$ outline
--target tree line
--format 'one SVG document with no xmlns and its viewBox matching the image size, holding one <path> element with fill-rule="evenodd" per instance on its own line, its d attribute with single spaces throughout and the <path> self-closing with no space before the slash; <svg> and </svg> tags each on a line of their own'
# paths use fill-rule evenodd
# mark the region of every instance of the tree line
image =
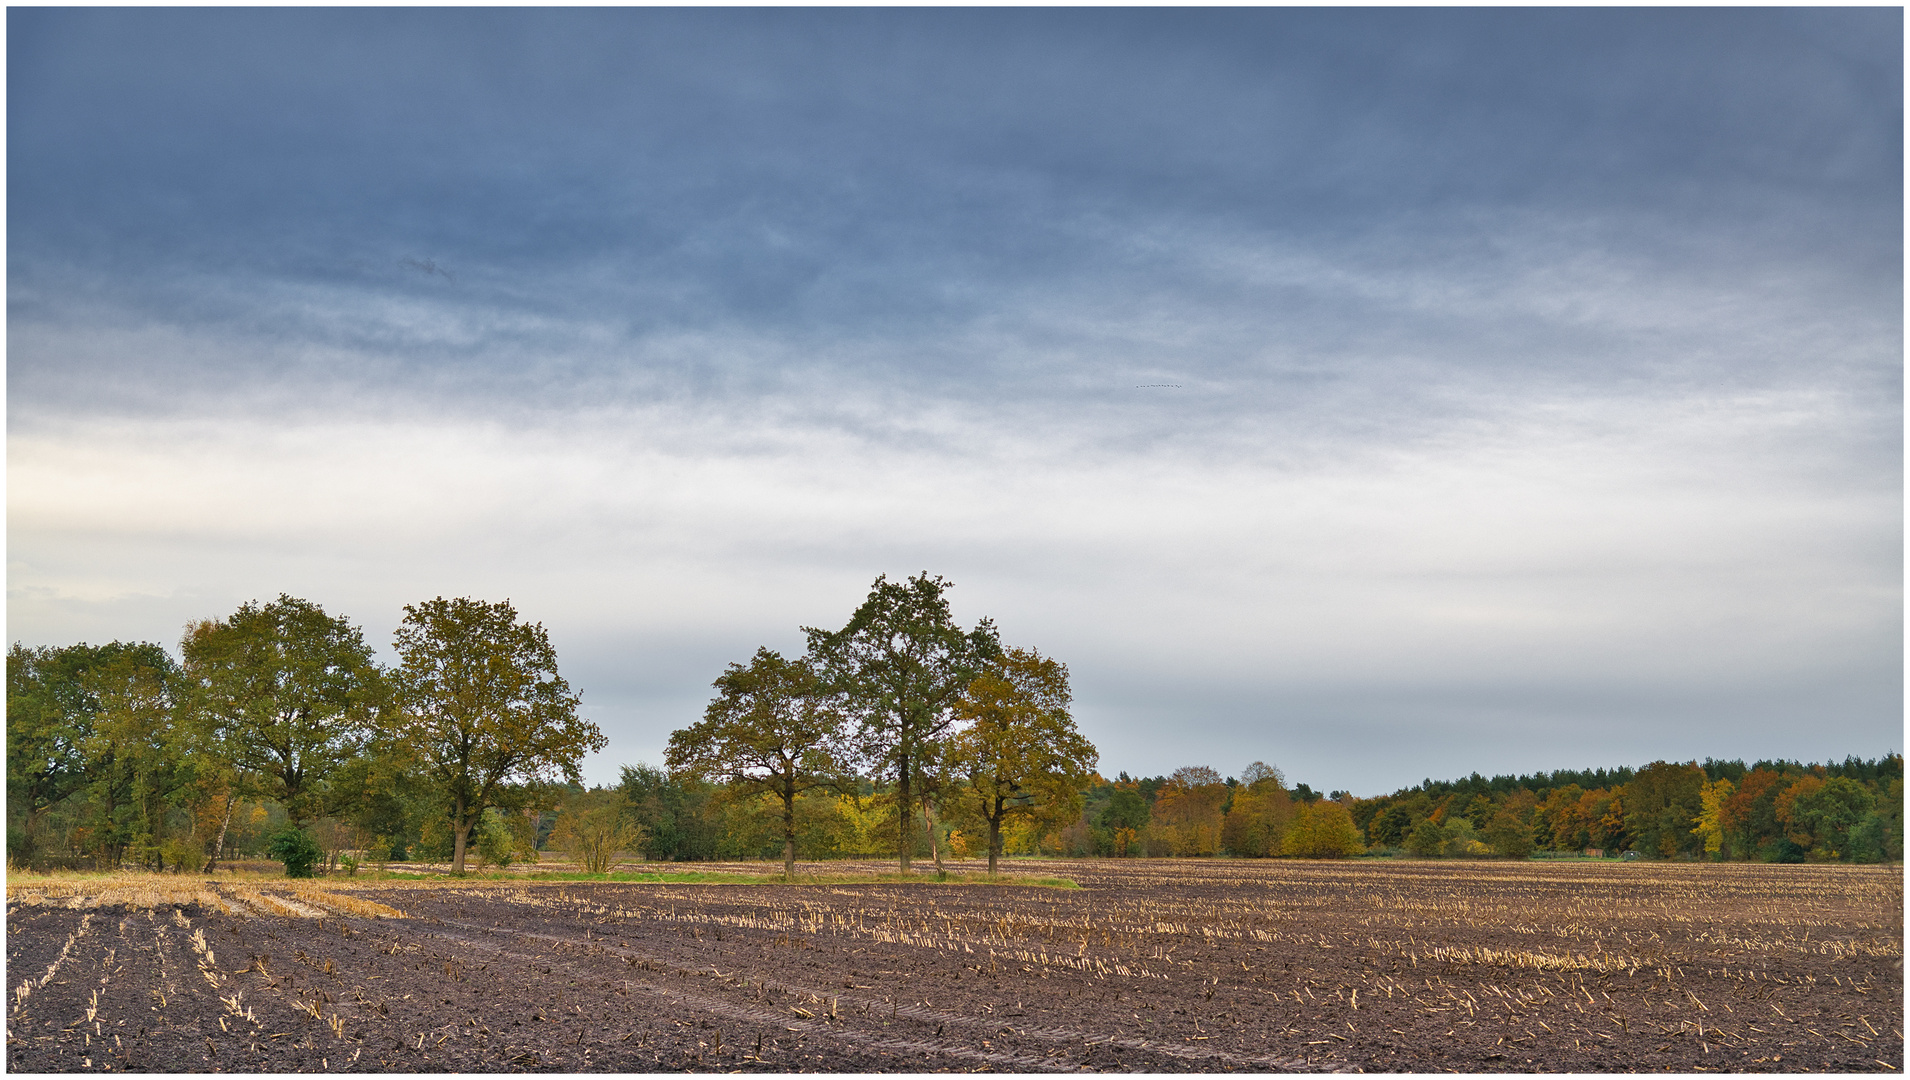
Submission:
<svg viewBox="0 0 1910 1080">
<path fill-rule="evenodd" d="M 14 865 L 105 864 L 206 871 L 220 858 L 267 852 L 293 866 L 410 859 L 503 865 L 557 847 L 598 873 L 626 853 L 654 860 L 781 858 L 787 875 L 798 858 L 944 859 L 1010 855 L 1334 858 L 1365 854 L 1511 858 L 1571 852 L 1717 859 L 1882 861 L 1902 859 L 1902 756 L 1828 763 L 1714 761 L 1433 781 L 1372 799 L 1315 790 L 1256 760 L 1231 778 L 1199 765 L 1148 778 L 1100 776 L 1096 748 L 1074 725 L 1067 666 L 1031 647 L 1005 646 L 988 618 L 964 629 L 951 619 L 945 580 L 925 573 L 896 582 L 881 576 L 841 629 L 803 628 L 807 649 L 789 658 L 765 647 L 719 673 L 703 717 L 671 734 L 662 765 L 624 765 L 618 785 L 585 789 L 579 766 L 606 742 L 560 674 L 546 632 L 504 603 L 442 598 L 408 607 L 393 640 L 399 664 L 381 668 L 355 626 L 290 596 L 186 627 L 177 660 L 155 643 L 10 649 L 8 659 L 8 850 Z"/>
<path fill-rule="evenodd" d="M 582 718 L 542 625 L 521 620 L 510 603 L 440 598 L 407 607 L 394 639 L 397 667 L 378 665 L 359 628 L 308 601 L 283 595 L 269 603 L 250 602 L 223 620 L 202 620 L 186 627 L 177 660 L 157 643 L 9 648 L 7 668 L 8 855 L 14 865 L 98 864 L 209 871 L 223 853 L 266 848 L 295 867 L 310 863 L 313 824 L 326 824 L 339 852 L 435 832 L 460 873 L 473 835 L 506 814 L 540 804 L 563 782 L 578 783 L 582 758 L 606 743 L 596 725 Z"/>
<path fill-rule="evenodd" d="M 1279 770 L 1258 761 L 1225 778 L 1209 766 L 1190 766 L 1152 777 L 1090 775 L 1074 793 L 1033 803 L 1001 829 L 1001 854 L 1079 857 L 1340 857 L 1499 858 L 1620 855 L 1701 860 L 1881 862 L 1902 860 L 1902 758 L 1887 756 L 1816 765 L 1790 761 L 1672 763 L 1548 774 L 1434 781 L 1369 799 L 1288 782 Z M 778 798 L 737 802 L 726 786 L 643 764 L 624 767 L 621 783 L 600 793 L 642 838 L 632 849 L 661 860 L 760 858 L 785 852 Z M 897 856 L 895 793 L 864 779 L 858 792 L 822 787 L 794 799 L 795 848 L 802 859 Z M 961 858 L 989 851 L 989 827 L 971 802 L 941 800 L 932 835 L 918 817 L 913 854 L 927 856 L 933 843 Z M 1585 787 L 1581 780 L 1602 776 L 1606 783 Z"/>
<path fill-rule="evenodd" d="M 1485 778 L 1475 774 L 1461 781 L 1426 782 L 1381 798 L 1358 801 L 1353 810 L 1371 842 L 1421 855 L 1462 854 L 1521 857 L 1535 852 L 1635 852 L 1648 857 L 1798 862 L 1807 861 L 1884 862 L 1903 858 L 1903 757 L 1893 753 L 1871 760 L 1848 756 L 1844 761 L 1810 764 L 1787 760 L 1654 762 L 1637 769 Z"/>
<path fill-rule="evenodd" d="M 951 619 L 944 580 L 924 573 L 896 583 L 882 576 L 841 629 L 803 628 L 809 648 L 791 659 L 765 648 L 720 674 L 702 720 L 671 735 L 665 771 L 627 766 L 617 789 L 584 789 L 580 763 L 606 741 L 563 679 L 543 626 L 520 620 L 509 603 L 439 599 L 409 607 L 393 641 L 399 664 L 381 668 L 356 626 L 289 595 L 186 628 L 177 659 L 155 643 L 10 649 L 8 659 L 8 857 L 18 865 L 99 864 L 207 870 L 224 854 L 267 852 L 293 866 L 317 860 L 447 858 L 460 874 L 472 849 L 483 863 L 507 863 L 556 844 L 590 867 L 625 849 L 665 858 L 759 855 L 778 848 L 790 873 L 798 852 L 897 856 L 904 871 L 922 844 L 937 863 L 978 847 L 994 858 L 1017 823 L 1068 816 L 1093 772 L 1097 752 L 1073 724 L 1066 666 L 1032 648 L 1004 647 L 989 619 L 964 630 Z"/>
</svg>

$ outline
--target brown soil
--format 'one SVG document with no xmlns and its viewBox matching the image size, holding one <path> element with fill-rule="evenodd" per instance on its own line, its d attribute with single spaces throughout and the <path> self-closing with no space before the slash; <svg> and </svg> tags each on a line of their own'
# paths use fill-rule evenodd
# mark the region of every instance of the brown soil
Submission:
<svg viewBox="0 0 1910 1080">
<path fill-rule="evenodd" d="M 365 905 L 281 894 L 305 918 L 268 913 L 268 905 L 91 906 L 8 890 L 8 1067 L 14 1071 L 835 1071 L 1048 1070 L 1229 1071 L 1901 1071 L 1902 1057 L 1902 868 L 1572 864 L 1111 861 L 1016 865 L 1021 872 L 1073 876 L 1082 891 L 1003 885 L 676 885 L 429 882 L 339 886 L 409 914 L 401 919 L 346 914 Z"/>
</svg>

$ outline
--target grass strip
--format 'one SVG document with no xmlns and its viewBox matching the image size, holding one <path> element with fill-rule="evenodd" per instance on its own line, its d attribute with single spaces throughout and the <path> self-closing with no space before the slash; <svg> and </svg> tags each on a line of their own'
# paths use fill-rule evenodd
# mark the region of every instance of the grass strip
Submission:
<svg viewBox="0 0 1910 1080">
<path fill-rule="evenodd" d="M 266 873 L 221 874 L 213 878 L 190 875 L 114 872 L 80 872 L 43 875 L 9 874 L 6 884 L 8 900 L 33 902 L 55 897 L 64 900 L 97 894 L 154 891 L 156 900 L 171 902 L 186 893 L 214 883 L 230 886 L 292 885 L 319 891 L 367 886 L 451 884 L 516 884 L 576 882 L 741 885 L 998 885 L 1075 890 L 1080 885 L 1070 878 L 1005 875 L 993 878 L 984 873 L 917 874 L 883 873 L 800 874 L 791 882 L 778 873 L 759 874 L 731 871 L 633 871 L 596 874 L 575 871 L 469 872 L 460 878 L 440 871 L 371 870 L 348 876 L 323 876 L 297 880 Z"/>
</svg>

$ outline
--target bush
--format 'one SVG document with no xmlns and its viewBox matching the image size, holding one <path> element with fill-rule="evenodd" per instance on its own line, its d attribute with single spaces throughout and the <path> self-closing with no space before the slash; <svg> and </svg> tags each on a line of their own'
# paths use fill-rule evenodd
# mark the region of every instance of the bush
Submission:
<svg viewBox="0 0 1910 1080">
<path fill-rule="evenodd" d="M 594 799 L 588 793 L 576 797 L 559 818 L 551 839 L 552 845 L 569 853 L 585 873 L 607 873 L 619 852 L 640 850 L 644 838 L 642 828 L 624 819 L 615 800 L 610 798 Z"/>
<path fill-rule="evenodd" d="M 162 842 L 159 846 L 159 859 L 163 865 L 171 867 L 174 872 L 183 873 L 198 873 L 207 861 L 203 841 L 195 842 L 190 839 L 173 838 Z"/>
<path fill-rule="evenodd" d="M 267 853 L 271 858 L 281 861 L 285 864 L 288 877 L 297 878 L 313 877 L 313 867 L 323 855 L 322 848 L 308 832 L 288 824 L 269 838 Z"/>
<path fill-rule="evenodd" d="M 1758 850 L 1759 860 L 1768 863 L 1801 863 L 1805 861 L 1807 852 L 1802 846 L 1787 838 L 1780 838 L 1766 844 Z"/>
<path fill-rule="evenodd" d="M 500 868 L 506 868 L 513 862 L 516 852 L 516 840 L 508 823 L 497 810 L 487 808 L 472 828 L 469 846 L 474 847 L 483 863 Z"/>
<path fill-rule="evenodd" d="M 1433 857 L 1439 855 L 1444 849 L 1447 838 L 1445 831 L 1437 824 L 1429 820 L 1423 820 L 1407 835 L 1404 845 L 1409 852 L 1420 857 Z"/>
</svg>

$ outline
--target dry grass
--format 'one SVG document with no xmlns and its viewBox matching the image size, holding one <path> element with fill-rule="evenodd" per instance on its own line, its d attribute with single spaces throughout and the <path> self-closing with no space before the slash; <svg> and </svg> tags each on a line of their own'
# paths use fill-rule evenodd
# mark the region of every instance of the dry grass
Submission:
<svg viewBox="0 0 1910 1080">
<path fill-rule="evenodd" d="M 13 876 L 6 885 L 8 905 L 63 907 L 76 909 L 113 908 L 156 910 L 194 906 L 241 918 L 264 914 L 304 918 L 344 915 L 372 918 L 402 918 L 406 915 L 396 908 L 354 895 L 351 886 L 335 882 L 238 875 L 218 879 L 150 873 L 119 873 L 107 875 L 77 875 Z"/>
</svg>

